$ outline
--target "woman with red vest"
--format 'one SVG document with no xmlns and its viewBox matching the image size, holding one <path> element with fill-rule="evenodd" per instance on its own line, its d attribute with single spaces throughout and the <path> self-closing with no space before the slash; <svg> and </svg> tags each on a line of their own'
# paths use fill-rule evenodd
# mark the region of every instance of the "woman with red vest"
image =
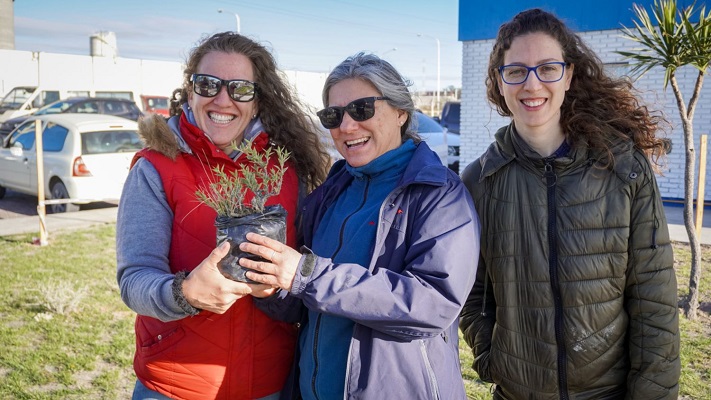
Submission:
<svg viewBox="0 0 711 400">
<path fill-rule="evenodd" d="M 328 156 L 323 150 L 317 133 L 285 81 L 279 76 L 274 58 L 263 46 L 234 32 L 224 32 L 205 39 L 190 53 L 185 69 L 181 112 L 167 120 L 153 115 L 142 121 L 140 130 L 147 147 L 136 155 L 119 204 L 117 228 L 117 277 L 123 301 L 137 314 L 134 370 L 138 378 L 132 399 L 277 399 L 289 371 L 295 347 L 296 327 L 270 319 L 253 304 L 253 297 L 267 297 L 275 291 L 270 286 L 233 281 L 224 277 L 214 265 L 229 251 L 227 245 L 216 248 L 215 210 L 198 201 L 195 194 L 202 182 L 209 182 L 212 168 L 219 166 L 229 173 L 250 162 L 231 146 L 249 139 L 258 150 L 280 145 L 292 153 L 279 195 L 270 198 L 266 205 L 279 204 L 287 210 L 287 243 L 296 245 L 295 219 L 299 197 L 314 188 L 325 178 Z"/>
</svg>

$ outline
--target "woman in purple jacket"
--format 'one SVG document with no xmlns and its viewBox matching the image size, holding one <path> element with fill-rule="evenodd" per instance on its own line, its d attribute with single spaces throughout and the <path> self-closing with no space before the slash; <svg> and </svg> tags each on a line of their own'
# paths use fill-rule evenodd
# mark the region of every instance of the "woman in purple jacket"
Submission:
<svg viewBox="0 0 711 400">
<path fill-rule="evenodd" d="M 257 234 L 249 234 L 240 249 L 262 256 L 267 262 L 241 261 L 242 265 L 262 273 L 249 272 L 247 277 L 282 289 L 275 295 L 259 301 L 257 306 L 273 317 L 289 321 L 301 321 L 299 352 L 294 368 L 293 390 L 282 397 L 312 399 L 352 398 L 425 399 L 466 399 L 460 372 L 457 329 L 458 315 L 473 284 L 478 260 L 479 222 L 470 197 L 457 175 L 441 164 L 437 156 L 415 133 L 412 125 L 414 105 L 407 83 L 389 63 L 375 56 L 360 53 L 345 60 L 330 73 L 323 90 L 324 109 L 318 113 L 321 123 L 330 130 L 335 146 L 344 159 L 334 165 L 326 182 L 305 199 L 302 216 L 303 246 L 301 252 Z"/>
</svg>

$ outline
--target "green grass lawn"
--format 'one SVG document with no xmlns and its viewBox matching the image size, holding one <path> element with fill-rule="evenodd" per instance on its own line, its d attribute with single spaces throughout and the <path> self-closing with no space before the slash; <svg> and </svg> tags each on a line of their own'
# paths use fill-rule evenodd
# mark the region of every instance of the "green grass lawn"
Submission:
<svg viewBox="0 0 711 400">
<path fill-rule="evenodd" d="M 134 314 L 121 302 L 115 278 L 115 224 L 84 229 L 52 233 L 47 247 L 31 245 L 31 235 L 0 238 L 0 296 L 3 300 L 0 305 L 0 399 L 129 399 L 135 380 L 131 366 L 134 348 L 133 324 Z M 681 317 L 682 364 L 681 399 L 711 399 L 711 319 L 707 308 L 699 321 L 692 322 Z M 491 399 L 490 385 L 481 383 L 470 367 L 472 360 L 471 353 L 464 342 L 460 340 L 463 379 L 470 399 Z M 680 295 L 687 293 L 689 266 L 689 251 L 685 244 L 674 246 Z M 704 275 L 701 281 L 701 302 L 707 307 L 711 304 L 711 272 L 708 267 L 711 256 L 711 247 L 703 250 Z"/>
</svg>

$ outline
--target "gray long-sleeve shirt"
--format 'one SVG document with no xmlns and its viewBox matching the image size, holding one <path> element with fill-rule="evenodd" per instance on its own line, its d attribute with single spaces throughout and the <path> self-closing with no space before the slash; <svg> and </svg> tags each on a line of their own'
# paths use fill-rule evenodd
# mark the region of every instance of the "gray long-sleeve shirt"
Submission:
<svg viewBox="0 0 711 400">
<path fill-rule="evenodd" d="M 170 269 L 168 258 L 171 240 L 173 213 L 167 202 L 160 175 L 150 162 L 142 158 L 138 160 L 129 173 L 119 204 L 116 237 L 117 265 L 117 277 L 122 299 L 126 305 L 138 314 L 152 317 L 165 321 L 181 319 L 188 315 L 178 305 L 173 296 L 171 287 L 174 277 Z"/>
</svg>

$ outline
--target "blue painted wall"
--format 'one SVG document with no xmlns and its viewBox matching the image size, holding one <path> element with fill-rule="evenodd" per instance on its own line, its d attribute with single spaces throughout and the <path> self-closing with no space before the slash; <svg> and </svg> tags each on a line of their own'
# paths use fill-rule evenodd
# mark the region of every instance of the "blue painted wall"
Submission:
<svg viewBox="0 0 711 400">
<path fill-rule="evenodd" d="M 553 13 L 565 21 L 567 25 L 575 31 L 589 31 L 613 29 L 618 29 L 623 25 L 627 27 L 633 27 L 634 12 L 632 7 L 633 3 L 644 6 L 649 13 L 654 0 L 638 0 L 634 1 L 622 0 L 498 0 L 490 1 L 474 0 L 459 0 L 459 41 L 483 40 L 495 38 L 500 25 L 509 20 L 519 12 L 531 8 L 540 8 Z M 694 1 L 678 0 L 679 7 L 691 5 Z M 699 5 L 705 1 L 697 1 Z"/>
</svg>

